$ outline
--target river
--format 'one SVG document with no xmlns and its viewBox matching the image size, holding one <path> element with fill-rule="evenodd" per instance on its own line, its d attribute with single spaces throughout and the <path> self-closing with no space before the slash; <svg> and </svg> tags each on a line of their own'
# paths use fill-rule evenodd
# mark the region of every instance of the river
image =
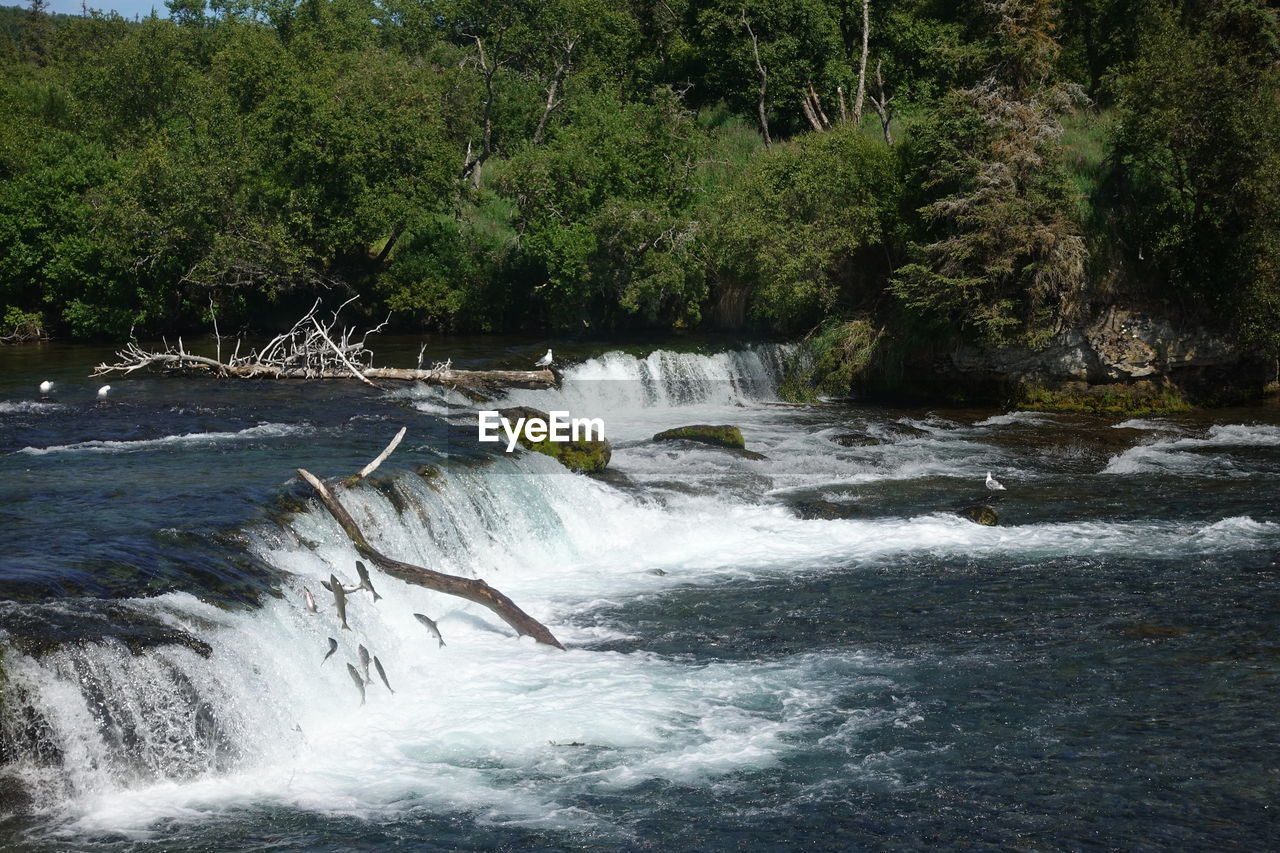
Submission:
<svg viewBox="0 0 1280 853">
<path fill-rule="evenodd" d="M 608 472 L 596 478 L 569 473 L 549 458 L 475 442 L 475 403 L 446 390 L 404 385 L 375 390 L 352 382 L 254 382 L 148 375 L 90 381 L 90 367 L 109 353 L 75 345 L 0 348 L 0 848 L 23 850 L 295 849 L 532 850 L 927 849 L 1275 849 L 1280 843 L 1280 409 L 1263 406 L 1148 419 L 875 406 L 856 401 L 797 407 L 776 400 L 785 346 L 701 341 L 623 347 L 437 339 L 428 354 L 468 367 L 525 365 L 551 344 L 563 356 L 563 389 L 512 392 L 506 401 L 603 418 L 614 452 Z M 344 632 L 320 583 L 332 573 L 355 583 L 353 547 L 293 473 L 300 466 L 330 479 L 356 472 L 404 425 L 402 448 L 344 500 L 382 551 L 409 562 L 490 582 L 556 633 L 567 652 L 520 639 L 486 609 L 372 572 L 381 600 L 351 593 Z M 650 441 L 657 430 L 693 423 L 737 424 L 758 458 L 702 445 Z M 364 706 L 346 668 L 363 645 L 380 658 L 394 694 L 374 674 Z M 380 363 L 413 365 L 418 340 L 379 343 Z M 980 527 L 955 511 L 989 501 L 1001 524 Z M 436 619 L 446 645 L 440 646 L 412 614 Z M 993 496 L 982 485 L 989 470 L 1009 488 Z"/>
</svg>

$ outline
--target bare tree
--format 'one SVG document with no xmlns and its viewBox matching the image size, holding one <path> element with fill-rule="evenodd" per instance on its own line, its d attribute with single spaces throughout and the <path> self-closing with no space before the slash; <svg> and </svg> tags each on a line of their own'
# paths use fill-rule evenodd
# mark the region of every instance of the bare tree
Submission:
<svg viewBox="0 0 1280 853">
<path fill-rule="evenodd" d="M 561 101 L 557 99 L 558 88 L 572 65 L 572 55 L 577 42 L 576 37 L 564 36 L 561 57 L 549 83 L 544 109 L 533 134 L 532 141 L 535 145 L 541 142 L 545 129 L 546 124 L 552 112 L 560 105 Z"/>
<path fill-rule="evenodd" d="M 497 73 L 507 60 L 502 54 L 504 38 L 509 27 L 505 25 L 498 28 L 491 40 L 491 50 L 486 51 L 484 40 L 479 34 L 470 34 L 476 45 L 476 55 L 474 59 L 485 89 L 485 99 L 482 115 L 482 136 L 480 150 L 473 155 L 468 142 L 468 150 L 462 173 L 463 178 L 471 177 L 476 187 L 480 185 L 482 167 L 493 153 L 493 110 L 496 98 L 494 80 Z"/>
<path fill-rule="evenodd" d="M 893 114 L 891 104 L 894 98 L 886 95 L 882 73 L 882 60 L 877 60 L 876 69 L 876 82 L 877 94 L 871 95 L 869 99 L 881 122 L 883 135 L 888 146 L 893 146 L 893 141 L 890 126 Z"/>
<path fill-rule="evenodd" d="M 760 80 L 758 91 L 757 111 L 762 133 L 767 147 L 772 143 L 769 131 L 766 106 L 767 102 L 768 76 L 766 68 L 761 59 L 758 41 L 743 9 L 741 13 L 741 20 L 751 40 L 754 58 Z"/>
</svg>

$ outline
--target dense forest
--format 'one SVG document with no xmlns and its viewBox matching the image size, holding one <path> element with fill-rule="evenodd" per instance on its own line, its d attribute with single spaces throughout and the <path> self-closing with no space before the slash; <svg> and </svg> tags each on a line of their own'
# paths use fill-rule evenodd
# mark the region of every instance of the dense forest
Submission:
<svg viewBox="0 0 1280 853">
<path fill-rule="evenodd" d="M 30 8 L 4 8 L 0 21 L 0 304 L 5 333 L 39 330 L 61 337 L 119 336 L 196 328 L 270 327 L 319 295 L 360 296 L 360 309 L 403 330 L 607 332 L 626 329 L 730 328 L 809 336 L 829 385 L 927 340 L 1035 344 L 1110 302 L 1153 304 L 1268 353 L 1280 347 L 1280 30 L 1275 7 L 1260 0 L 843 0 L 217 0 L 168 0 L 169 17 L 130 21 L 114 15 L 52 16 L 35 0 Z"/>
</svg>

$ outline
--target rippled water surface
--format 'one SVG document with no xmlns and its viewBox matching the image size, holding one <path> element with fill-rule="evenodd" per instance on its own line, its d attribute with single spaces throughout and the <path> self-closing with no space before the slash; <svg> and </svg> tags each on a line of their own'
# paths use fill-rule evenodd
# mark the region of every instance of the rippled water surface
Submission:
<svg viewBox="0 0 1280 853">
<path fill-rule="evenodd" d="M 517 391 L 504 401 L 604 418 L 614 452 L 608 472 L 596 478 L 570 474 L 549 458 L 476 444 L 474 402 L 452 391 L 405 385 L 228 381 L 155 375 L 114 378 L 104 400 L 87 373 L 107 352 L 53 346 L 0 349 L 0 847 L 37 850 L 430 849 L 1273 849 L 1280 845 L 1280 487 L 1280 412 L 1268 405 L 1159 419 L 778 403 L 775 391 L 786 347 L 699 341 L 677 345 L 561 348 L 566 381 L 560 391 Z M 378 474 L 342 497 L 370 538 L 391 557 L 492 583 L 556 633 L 566 653 L 519 639 L 487 610 L 373 572 L 382 600 L 352 592 L 344 632 L 320 582 L 333 573 L 353 584 L 355 551 L 293 472 L 298 466 L 335 479 L 363 466 L 402 425 L 409 436 Z M 526 366 L 548 342 L 435 341 L 429 354 L 466 366 Z M 737 424 L 751 453 L 650 440 L 655 431 L 692 423 Z M 381 660 L 394 694 L 373 674 L 364 706 L 346 668 L 362 645 Z M 386 340 L 383 362 L 413 365 L 419 341 Z M 978 526 L 957 513 L 985 503 L 999 512 L 999 526 Z M 439 646 L 412 614 L 435 618 L 447 645 Z M 1009 487 L 993 496 L 982 485 L 989 470 Z"/>
</svg>

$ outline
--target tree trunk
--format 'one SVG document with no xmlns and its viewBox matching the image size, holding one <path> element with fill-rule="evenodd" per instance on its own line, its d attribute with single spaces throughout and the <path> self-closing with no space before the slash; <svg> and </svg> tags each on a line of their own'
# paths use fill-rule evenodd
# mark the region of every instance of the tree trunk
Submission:
<svg viewBox="0 0 1280 853">
<path fill-rule="evenodd" d="M 767 96 L 768 78 L 767 71 L 761 60 L 760 55 L 758 41 L 746 17 L 744 8 L 741 13 L 741 19 L 751 39 L 755 62 L 760 79 L 758 91 L 757 112 L 762 134 L 767 146 L 771 146 L 771 139 L 769 131 L 767 115 Z"/>
<path fill-rule="evenodd" d="M 869 42 L 869 10 L 870 0 L 863 0 L 862 7 L 862 16 L 863 20 L 861 52 L 859 66 L 858 86 L 853 105 L 853 121 L 855 125 L 859 125 L 862 119 L 867 67 Z"/>
<path fill-rule="evenodd" d="M 384 246 L 377 256 L 376 260 L 379 265 L 385 263 L 397 241 L 402 235 L 406 227 L 404 223 L 397 223 L 393 228 Z"/>
<path fill-rule="evenodd" d="M 802 109 L 813 130 L 821 133 L 824 129 L 817 116 L 811 104 L 807 94 L 803 94 L 801 99 L 802 103 Z"/>
<path fill-rule="evenodd" d="M 479 188 L 481 181 L 481 168 L 493 152 L 492 135 L 492 114 L 495 101 L 494 78 L 501 64 L 500 55 L 505 28 L 499 31 L 495 41 L 492 60 L 486 55 L 483 40 L 478 36 L 472 35 L 477 47 L 478 61 L 486 91 L 482 122 L 482 143 L 481 150 L 476 156 L 465 163 L 462 174 L 463 178 L 470 176 L 475 186 Z"/>
<path fill-rule="evenodd" d="M 894 98 L 886 96 L 881 70 L 883 61 L 878 59 L 876 69 L 877 95 L 869 98 L 880 120 L 883 135 L 888 146 L 893 147 L 893 140 L 890 127 L 892 116 L 891 103 Z"/>
<path fill-rule="evenodd" d="M 482 580 L 459 577 L 431 570 L 387 557 L 368 543 L 355 521 L 334 494 L 316 477 L 304 469 L 297 469 L 299 474 L 316 492 L 322 502 L 354 545 L 357 552 L 394 577 L 435 591 L 457 596 L 488 608 L 501 618 L 521 636 L 530 636 L 537 642 L 563 650 L 563 646 L 546 627 L 523 611 L 509 598 Z"/>
</svg>

